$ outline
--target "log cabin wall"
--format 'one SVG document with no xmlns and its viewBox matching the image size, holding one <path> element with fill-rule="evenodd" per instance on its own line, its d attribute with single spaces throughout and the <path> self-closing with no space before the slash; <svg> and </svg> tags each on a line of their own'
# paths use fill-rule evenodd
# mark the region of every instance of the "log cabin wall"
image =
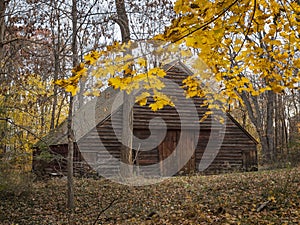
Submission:
<svg viewBox="0 0 300 225">
<path fill-rule="evenodd" d="M 198 137 L 196 137 L 192 120 L 190 124 L 184 124 L 182 131 L 178 114 L 173 107 L 167 107 L 156 112 L 151 111 L 147 106 L 134 105 L 134 135 L 140 139 L 144 139 L 148 138 L 150 134 L 149 125 L 150 120 L 156 117 L 163 118 L 167 125 L 167 133 L 165 139 L 155 148 L 149 151 L 142 151 L 148 146 L 142 146 L 137 142 L 132 143 L 134 148 L 140 150 L 134 155 L 135 164 L 141 166 L 140 170 L 135 172 L 146 175 L 154 173 L 144 166 L 157 164 L 171 155 L 172 152 L 177 146 L 181 132 L 187 135 L 182 135 L 184 145 L 179 147 L 178 155 L 174 162 L 180 160 L 192 148 L 193 144 L 197 144 L 195 152 L 188 163 L 180 172 L 184 173 L 197 172 L 202 158 L 204 150 L 207 150 L 207 145 L 210 135 L 217 135 L 221 132 L 225 132 L 221 147 L 212 163 L 204 172 L 212 174 L 233 171 L 250 170 L 250 168 L 257 166 L 257 160 L 251 160 L 246 152 L 252 152 L 256 153 L 256 145 L 253 140 L 246 135 L 231 119 L 231 117 L 227 117 L 226 126 L 226 130 L 219 130 L 216 134 L 212 134 L 212 121 L 210 117 L 200 124 L 200 132 Z M 88 157 L 88 161 L 93 161 L 99 171 L 110 176 L 113 175 L 118 175 L 119 164 L 113 158 L 120 159 L 120 150 L 122 145 L 119 141 L 116 135 L 121 135 L 121 122 L 122 110 L 121 108 L 113 115 L 115 131 L 111 122 L 111 118 L 109 118 L 101 124 L 98 124 L 97 129 L 92 130 L 90 134 L 86 137 L 80 140 L 80 150 Z M 200 118 L 205 113 L 205 109 L 198 104 L 197 109 Z M 160 167 L 156 173 L 158 175 L 165 175 L 164 167 Z M 152 134 L 160 135 L 159 129 Z M 213 130 L 220 129 L 214 125 Z M 155 124 L 158 129 L 161 124 Z M 172 164 L 167 166 L 177 167 Z M 217 136 L 212 139 L 217 140 Z M 100 137 L 101 143 L 99 144 L 99 139 Z"/>
<path fill-rule="evenodd" d="M 37 156 L 41 153 L 41 150 L 35 149 L 33 153 L 33 171 L 37 173 L 38 175 L 43 176 L 47 175 L 58 176 L 62 176 L 67 174 L 67 165 L 68 145 L 66 144 L 62 144 L 58 145 L 51 145 L 50 148 L 51 158 L 47 158 L 47 159 L 42 157 L 38 158 Z M 84 158 L 78 148 L 77 144 L 75 142 L 74 147 L 74 156 L 73 160 L 74 164 L 74 175 L 82 175 L 86 173 L 91 171 L 90 166 L 86 162 Z"/>
<path fill-rule="evenodd" d="M 228 114 L 226 124 L 226 129 L 221 129 L 221 124 L 216 123 L 212 123 L 212 118 L 210 117 L 200 123 L 200 132 L 194 128 L 199 125 L 199 121 L 208 109 L 202 106 L 203 99 L 197 98 L 192 98 L 198 114 L 197 120 L 192 119 L 191 110 L 184 105 L 185 98 L 183 89 L 176 88 L 171 90 L 167 90 L 165 94 L 169 95 L 176 100 L 175 104 L 175 108 L 167 106 L 162 109 L 155 112 L 151 111 L 148 106 L 153 101 L 149 98 L 148 105 L 144 106 L 134 105 L 133 114 L 134 114 L 133 127 L 133 132 L 135 136 L 141 139 L 145 139 L 149 137 L 150 133 L 149 126 L 149 121 L 157 117 L 163 119 L 166 125 L 167 130 L 164 138 L 160 144 L 148 151 L 142 151 L 153 143 L 143 143 L 143 145 L 137 141 L 133 143 L 134 151 L 134 164 L 140 166 L 136 173 L 145 175 L 149 174 L 166 175 L 166 171 L 165 167 L 171 167 L 179 170 L 178 174 L 187 173 L 198 171 L 208 174 L 235 171 L 248 171 L 257 166 L 257 155 L 256 146 L 257 142 Z M 117 137 L 121 137 L 122 127 L 122 105 L 112 115 L 108 115 L 91 130 L 78 141 L 78 145 L 81 152 L 84 157 L 94 169 L 103 175 L 111 176 L 118 175 L 119 167 L 120 152 L 122 145 Z M 192 73 L 181 66 L 168 68 L 166 78 L 171 80 L 180 85 L 182 80 Z M 162 161 L 170 156 L 177 145 L 179 150 L 174 160 L 172 165 L 162 165 Z M 211 135 L 216 143 L 220 135 L 225 134 L 221 146 L 213 143 L 208 150 L 207 144 Z M 160 139 L 161 121 L 153 124 L 156 129 L 154 133 Z M 187 117 L 183 124 L 180 120 L 178 112 L 176 108 L 180 108 L 181 112 Z M 211 156 L 215 158 L 204 171 L 200 170 L 202 165 L 211 160 Z M 187 160 L 186 164 L 182 169 L 178 168 L 180 164 L 179 160 Z M 215 155 L 203 154 L 206 150 L 212 151 Z M 196 147 L 195 152 L 189 152 L 195 144 Z M 58 145 L 53 145 L 53 149 L 59 150 Z M 191 157 L 190 159 L 185 159 L 188 152 Z M 114 94 L 110 89 L 108 97 Z M 100 107 L 106 102 L 102 100 Z M 183 140 L 179 144 L 180 136 Z M 214 151 L 220 147 L 219 151 Z M 157 165 L 152 168 L 151 165 Z M 113 102 L 110 98 L 109 102 Z"/>
<path fill-rule="evenodd" d="M 214 174 L 227 172 L 232 171 L 246 171 L 257 170 L 257 155 L 256 142 L 251 138 L 232 121 L 229 115 L 226 122 L 226 128 L 223 140 L 219 150 L 216 155 L 214 160 L 204 172 L 206 174 Z M 205 163 L 205 161 L 210 159 L 203 159 L 203 152 L 211 150 L 207 147 L 209 136 L 212 135 L 210 129 L 205 129 L 200 132 L 198 145 L 196 151 L 196 168 L 200 168 L 199 167 L 200 162 Z M 215 139 L 219 138 L 216 135 Z"/>
</svg>

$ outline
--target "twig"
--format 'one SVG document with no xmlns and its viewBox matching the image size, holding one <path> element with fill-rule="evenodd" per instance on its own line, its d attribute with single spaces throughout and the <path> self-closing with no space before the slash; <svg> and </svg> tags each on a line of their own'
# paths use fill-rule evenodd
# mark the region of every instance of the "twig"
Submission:
<svg viewBox="0 0 300 225">
<path fill-rule="evenodd" d="M 98 224 L 97 223 L 97 222 L 102 214 L 103 213 L 111 207 L 118 199 L 116 198 L 114 199 L 104 208 L 100 211 L 96 219 L 93 224 L 94 225 Z"/>
<path fill-rule="evenodd" d="M 53 151 L 49 148 L 49 143 L 42 138 L 37 135 L 27 128 L 21 125 L 15 123 L 12 119 L 8 118 L 0 118 L 0 121 L 5 121 L 10 124 L 14 126 L 24 130 L 31 134 L 33 136 L 37 139 L 45 144 L 50 152 L 56 155 L 60 155 L 59 154 Z"/>
<path fill-rule="evenodd" d="M 223 15 L 232 7 L 240 0 L 236 0 L 232 2 L 229 6 L 217 13 L 218 14 L 214 17 L 213 17 L 206 22 L 204 24 L 197 28 L 184 35 L 173 41 L 170 43 L 175 43 L 183 39 L 200 30 L 202 30 L 208 26 L 208 25 L 212 23 L 218 19 Z"/>
</svg>

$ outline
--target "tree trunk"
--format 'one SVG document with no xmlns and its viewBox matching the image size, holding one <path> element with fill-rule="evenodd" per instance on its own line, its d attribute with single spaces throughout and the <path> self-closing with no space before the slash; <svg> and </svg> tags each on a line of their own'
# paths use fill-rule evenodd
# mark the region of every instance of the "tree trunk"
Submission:
<svg viewBox="0 0 300 225">
<path fill-rule="evenodd" d="M 5 12 L 7 3 L 8 2 L 4 0 L 0 0 L 0 60 L 2 61 L 4 54 L 4 50 L 3 45 L 5 37 L 5 32 L 6 28 L 5 21 Z"/>
<path fill-rule="evenodd" d="M 132 96 L 128 95 L 125 91 L 124 93 L 123 100 L 124 101 L 123 105 L 123 109 L 122 130 L 122 140 L 121 155 L 120 157 L 123 164 L 122 163 L 120 168 L 121 174 L 121 176 L 126 177 L 131 177 L 133 174 L 133 166 L 132 168 L 133 162 L 132 144 L 133 116 L 133 109 L 132 111 L 133 105 L 130 103 L 133 101 Z"/>
<path fill-rule="evenodd" d="M 254 125 L 258 135 L 262 149 L 263 163 L 271 163 L 274 157 L 274 104 L 275 92 L 270 91 L 265 94 L 266 98 L 265 100 L 267 105 L 266 104 L 267 111 L 265 115 L 258 101 L 259 96 L 249 96 L 244 92 L 240 95 L 243 101 L 249 114 L 249 118 Z"/>
<path fill-rule="evenodd" d="M 67 206 L 69 209 L 73 209 L 74 207 L 74 190 L 73 171 L 73 165 L 74 145 L 74 136 L 72 128 L 72 123 L 73 101 L 73 97 L 70 93 L 69 104 L 69 110 L 67 123 L 68 131 L 68 147 L 67 166 Z"/>
<path fill-rule="evenodd" d="M 51 116 L 50 129 L 54 129 L 56 125 L 55 126 L 56 116 L 56 110 L 58 102 L 58 89 L 57 85 L 55 85 L 53 91 L 53 96 L 52 109 Z M 54 76 L 53 78 L 55 82 L 58 78 L 59 72 L 59 49 L 60 41 L 58 36 L 57 46 L 54 45 L 53 47 L 54 61 Z M 55 42 L 53 39 L 53 42 L 51 43 L 55 44 Z M 54 37 L 52 38 L 54 39 Z"/>
<path fill-rule="evenodd" d="M 73 97 L 70 93 L 69 107 L 68 120 L 68 163 L 67 165 L 68 169 L 67 178 L 68 182 L 67 203 L 67 207 L 70 209 L 74 209 L 74 192 L 73 171 L 73 167 L 74 145 L 75 141 L 74 139 L 74 135 L 72 127 L 73 105 Z M 72 0 L 72 31 L 73 29 L 72 38 L 72 59 L 73 67 L 74 67 L 78 64 L 77 45 L 77 37 L 76 39 L 77 31 L 77 0 Z"/>
<path fill-rule="evenodd" d="M 122 41 L 124 43 L 129 41 L 130 39 L 130 34 L 129 21 L 128 17 L 126 13 L 125 1 L 123 0 L 115 0 L 116 10 L 117 8 L 117 13 L 118 19 L 117 17 L 116 22 L 119 26 L 121 31 Z"/>
<path fill-rule="evenodd" d="M 5 16 L 6 4 L 4 0 L 0 0 L 0 61 L 1 65 L 3 63 L 4 51 L 4 47 L 3 43 L 5 38 L 5 31 L 6 27 L 5 20 Z M 6 151 L 6 146 L 2 140 L 6 137 L 7 129 L 7 121 L 5 120 L 0 122 L 3 123 L 3 128 L 0 123 L 0 154 L 2 149 L 3 153 L 7 152 Z M 5 76 L 3 66 L 0 66 L 0 82 L 2 85 L 5 84 L 6 77 Z M 4 116 L 6 119 L 5 111 L 7 110 L 5 108 L 2 110 L 6 110 L 3 112 L 2 118 Z M 6 102 L 6 98 L 5 97 L 4 102 Z"/>
<path fill-rule="evenodd" d="M 123 103 L 123 112 L 122 119 L 123 117 L 122 128 L 122 139 L 121 156 L 120 156 L 122 164 L 120 165 L 121 176 L 126 177 L 131 177 L 133 174 L 132 163 L 133 165 L 132 146 L 133 120 L 133 113 L 132 106 L 131 102 L 133 101 L 132 96 L 128 95 L 124 90 Z M 121 31 L 122 41 L 124 44 L 130 40 L 130 36 L 129 21 L 126 13 L 126 9 L 124 0 L 115 0 L 115 3 L 118 17 L 116 21 L 119 26 Z M 124 76 L 130 76 L 130 74 L 124 74 Z"/>
<path fill-rule="evenodd" d="M 264 153 L 264 158 L 267 163 L 272 163 L 274 159 L 274 116 L 274 109 L 275 93 L 272 91 L 268 91 L 267 94 L 267 117 L 266 132 L 267 146 L 268 146 Z"/>
</svg>

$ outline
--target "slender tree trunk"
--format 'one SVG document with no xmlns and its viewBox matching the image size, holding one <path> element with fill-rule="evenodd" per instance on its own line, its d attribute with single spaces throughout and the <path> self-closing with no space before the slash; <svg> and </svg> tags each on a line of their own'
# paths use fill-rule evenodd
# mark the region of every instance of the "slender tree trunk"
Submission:
<svg viewBox="0 0 300 225">
<path fill-rule="evenodd" d="M 272 91 L 268 91 L 267 94 L 267 117 L 266 134 L 267 142 L 268 146 L 264 155 L 265 157 L 266 162 L 271 163 L 274 161 L 274 129 L 275 131 L 274 124 L 274 111 L 275 93 Z"/>
<path fill-rule="evenodd" d="M 275 93 L 269 91 L 266 95 L 266 100 L 267 104 L 266 108 L 267 108 L 266 116 L 265 117 L 262 108 L 259 104 L 257 96 L 249 96 L 244 92 L 240 95 L 246 107 L 251 121 L 254 125 L 258 134 L 261 146 L 262 147 L 263 163 L 271 163 L 273 159 L 274 155 L 274 101 Z"/>
<path fill-rule="evenodd" d="M 4 0 L 0 0 L 0 58 L 1 62 L 3 60 L 4 52 L 3 53 L 4 49 L 4 45 L 3 45 L 5 37 L 5 32 L 6 28 L 5 21 L 5 12 L 7 3 L 8 2 Z"/>
<path fill-rule="evenodd" d="M 121 175 L 124 177 L 131 177 L 133 174 L 133 170 L 131 166 L 133 165 L 133 161 L 132 142 L 133 137 L 132 139 L 133 119 L 133 107 L 131 103 L 133 102 L 132 96 L 128 95 L 125 91 L 124 93 L 123 100 L 124 101 L 123 106 L 123 110 L 122 131 L 122 142 L 123 144 L 121 148 L 121 161 L 125 164 L 121 164 L 121 169 L 120 167 Z"/>
<path fill-rule="evenodd" d="M 59 53 L 60 49 L 60 33 L 56 33 L 55 29 L 54 18 L 53 19 L 51 22 L 52 38 L 52 44 L 54 60 L 54 73 L 53 80 L 55 81 L 57 80 L 59 75 L 60 61 Z M 56 110 L 58 102 L 58 89 L 57 85 L 55 85 L 53 91 L 52 111 L 51 114 L 50 128 L 51 130 L 55 128 L 56 112 Z M 60 27 L 60 18 L 58 14 L 56 9 L 57 5 L 56 3 L 51 1 L 51 4 L 55 4 L 53 6 L 53 15 L 51 12 L 52 17 L 55 17 L 56 20 L 57 18 L 57 28 L 58 32 L 61 28 Z"/>
<path fill-rule="evenodd" d="M 52 108 L 51 117 L 50 128 L 51 130 L 55 128 L 56 114 L 56 109 L 58 101 L 57 100 L 57 90 L 58 90 L 55 84 L 53 91 L 53 97 Z"/>
<path fill-rule="evenodd" d="M 68 124 L 68 163 L 67 165 L 68 169 L 67 178 L 68 182 L 67 201 L 67 207 L 70 209 L 74 209 L 74 188 L 73 173 L 74 145 L 75 141 L 74 139 L 74 135 L 72 127 L 73 105 L 73 97 L 70 93 L 69 102 Z M 77 0 L 72 0 L 72 28 L 73 32 L 72 37 L 72 58 L 74 68 L 78 63 L 77 46 L 77 37 L 76 39 L 77 33 Z"/>
<path fill-rule="evenodd" d="M 74 190 L 73 171 L 73 165 L 74 145 L 74 136 L 72 128 L 72 123 L 73 101 L 73 97 L 70 93 L 69 102 L 69 110 L 67 124 L 68 122 L 67 128 L 68 126 L 68 148 L 67 167 L 67 184 L 68 188 L 67 193 L 67 206 L 69 209 L 73 209 L 74 207 Z"/>
<path fill-rule="evenodd" d="M 51 116 L 50 129 L 54 129 L 55 128 L 57 124 L 55 124 L 57 114 L 56 113 L 58 101 L 58 89 L 57 85 L 55 85 L 53 91 L 53 96 L 52 109 Z M 54 76 L 53 78 L 55 82 L 58 78 L 59 72 L 59 52 L 57 51 L 59 47 L 60 46 L 55 47 L 55 46 L 53 47 L 57 49 L 54 50 Z M 59 45 L 59 40 L 57 44 Z"/>
<path fill-rule="evenodd" d="M 86 81 L 84 80 L 80 80 L 79 84 L 80 86 L 80 87 L 78 95 L 78 108 L 81 108 L 84 104 L 84 91 L 86 83 Z"/>
<path fill-rule="evenodd" d="M 131 96 L 124 91 L 123 103 L 123 107 L 122 138 L 122 142 L 123 144 L 121 148 L 121 157 L 120 155 L 121 161 L 125 164 L 121 164 L 120 172 L 123 177 L 131 177 L 133 173 L 132 167 L 133 161 L 132 151 L 132 147 L 133 117 L 133 110 L 131 104 L 133 100 Z M 126 9 L 124 0 L 115 0 L 115 3 L 118 17 L 116 21 L 120 28 L 122 38 L 122 42 L 126 43 L 130 40 L 130 36 L 129 21 L 126 13 Z M 124 76 L 128 76 L 131 74 L 124 74 Z"/>
<path fill-rule="evenodd" d="M 4 47 L 3 43 L 5 39 L 5 30 L 6 28 L 5 19 L 6 1 L 2 0 L 0 0 L 0 63 L 2 64 L 4 57 Z M 7 134 L 7 121 L 5 120 L 0 122 L 3 123 L 3 127 L 0 127 L 0 152 L 2 149 L 4 154 L 6 151 L 6 146 L 2 140 L 3 139 L 4 139 Z M 1 64 L 0 67 L 0 83 L 2 84 L 1 86 L 6 83 L 6 78 L 4 72 L 3 66 Z M 5 113 L 6 115 L 5 111 L 3 113 L 6 119 Z M 6 102 L 6 98 L 5 97 L 4 102 Z M 5 108 L 3 109 L 6 110 Z"/>
</svg>

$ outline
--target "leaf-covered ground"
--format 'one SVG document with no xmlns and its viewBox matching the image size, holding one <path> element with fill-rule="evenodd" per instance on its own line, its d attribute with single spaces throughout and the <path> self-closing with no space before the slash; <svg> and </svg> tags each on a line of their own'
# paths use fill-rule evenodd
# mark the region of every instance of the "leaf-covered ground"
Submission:
<svg viewBox="0 0 300 225">
<path fill-rule="evenodd" d="M 67 211 L 65 207 L 65 198 L 66 180 L 63 178 L 34 183 L 31 193 L 27 196 L 1 198 L 0 206 L 0 224 L 300 224 L 300 168 L 295 168 L 291 170 L 282 170 L 232 174 L 213 176 L 202 176 L 174 177 L 154 185 L 138 187 L 131 187 L 118 184 L 106 180 L 76 179 L 76 207 L 73 213 Z M 105 212 L 101 213 L 104 208 L 108 208 Z"/>
</svg>

